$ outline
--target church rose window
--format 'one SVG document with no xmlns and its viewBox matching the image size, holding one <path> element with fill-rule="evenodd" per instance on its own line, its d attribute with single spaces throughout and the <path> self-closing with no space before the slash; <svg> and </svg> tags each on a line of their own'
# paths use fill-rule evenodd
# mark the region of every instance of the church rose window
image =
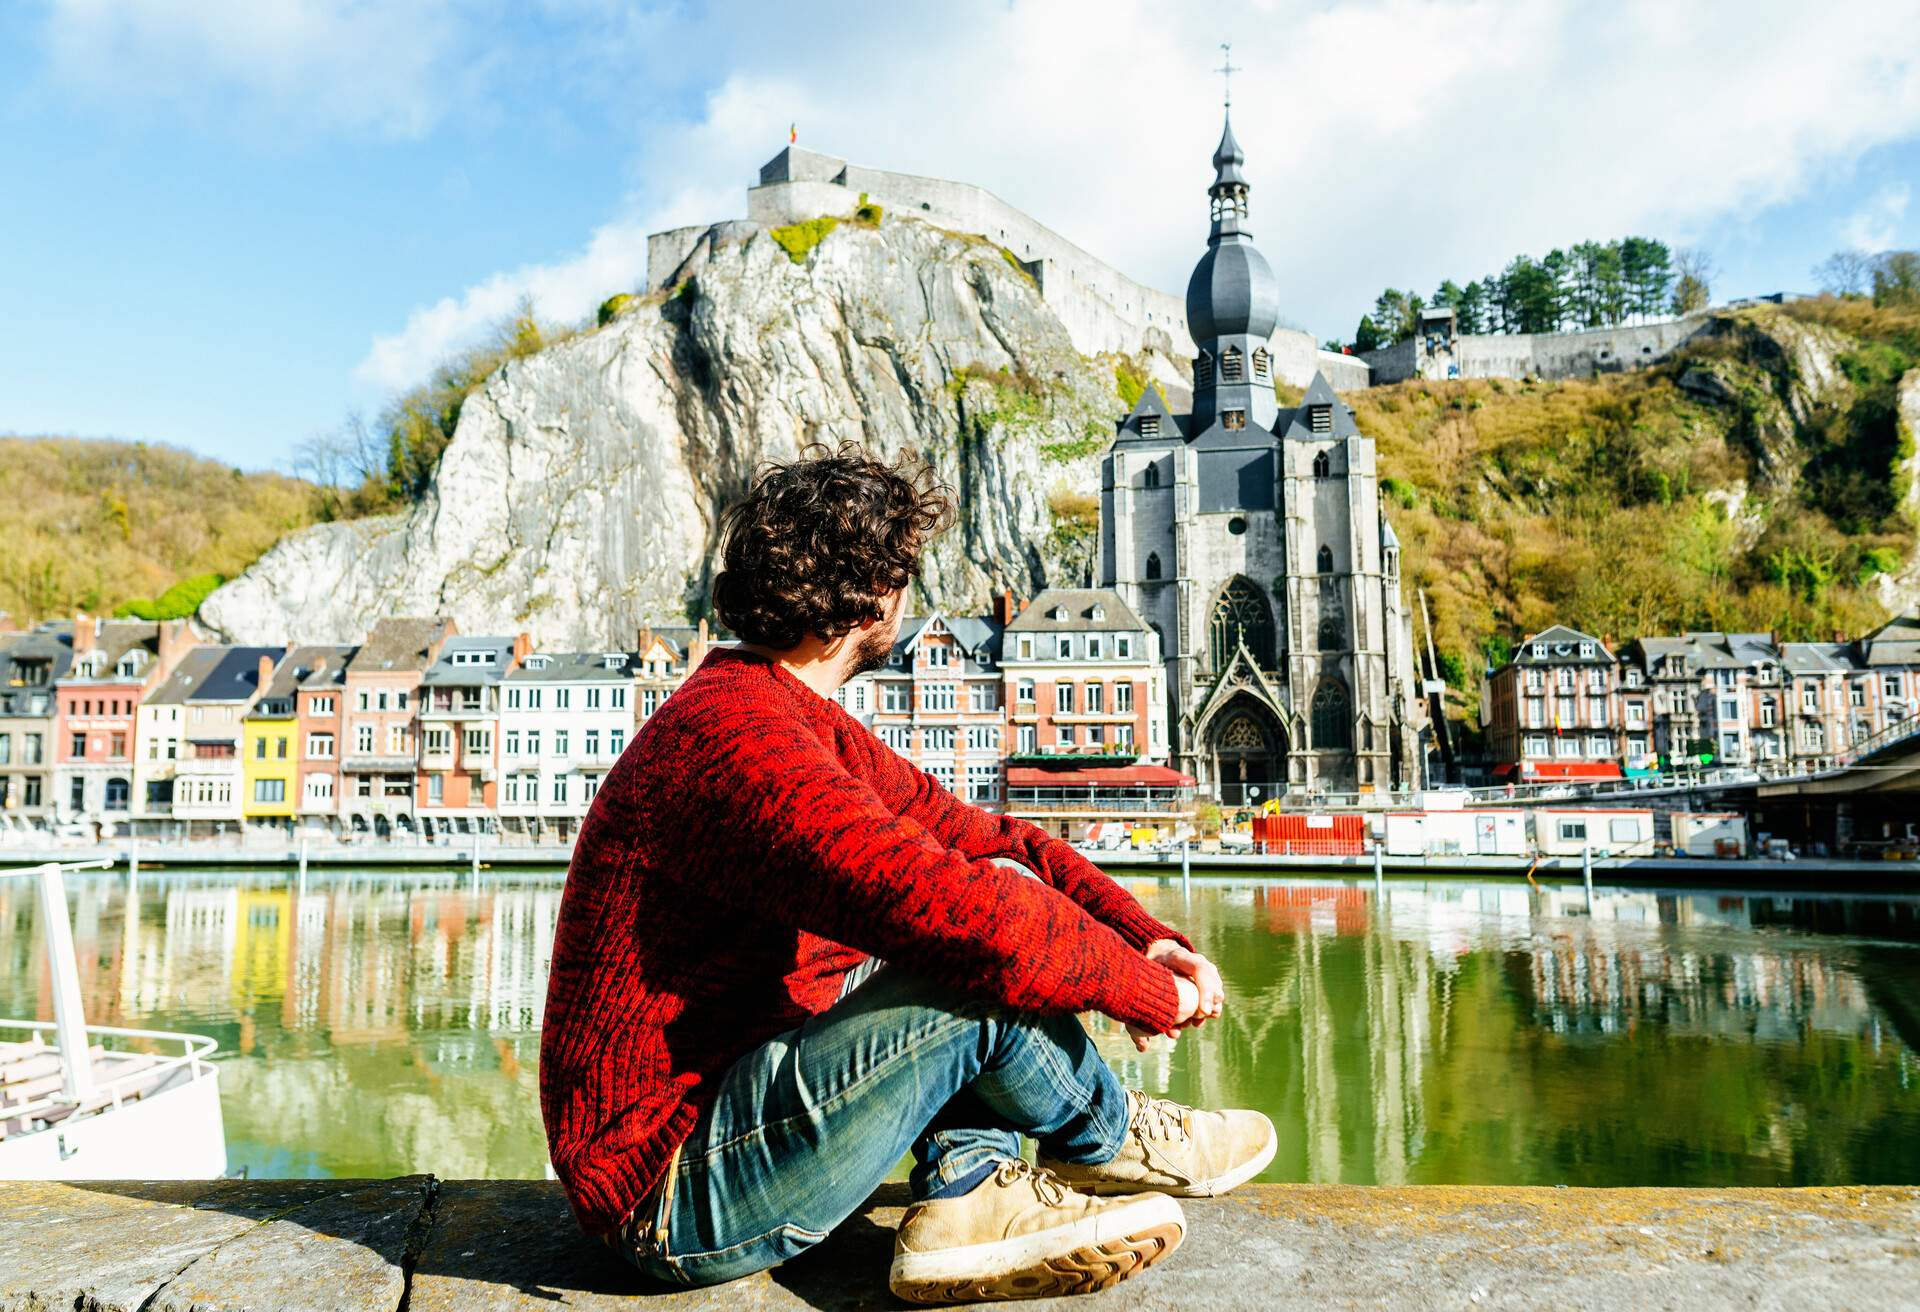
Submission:
<svg viewBox="0 0 1920 1312">
<path fill-rule="evenodd" d="M 1243 577 L 1236 577 L 1225 586 L 1215 604 L 1209 624 L 1209 643 L 1212 668 L 1217 672 L 1223 670 L 1237 647 L 1244 644 L 1257 667 L 1270 670 L 1274 668 L 1275 632 L 1272 612 L 1266 600 L 1252 583 Z"/>
<path fill-rule="evenodd" d="M 1227 525 L 1229 533 L 1236 536 L 1245 534 L 1247 527 L 1247 520 L 1241 516 L 1234 516 L 1229 520 Z"/>
<path fill-rule="evenodd" d="M 1242 714 L 1234 718 L 1222 733 L 1218 741 L 1221 749 L 1260 751 L 1265 751 L 1268 746 L 1265 736 L 1250 716 Z"/>
<path fill-rule="evenodd" d="M 1341 680 L 1331 678 L 1322 681 L 1313 696 L 1311 706 L 1311 727 L 1313 746 L 1320 750 L 1350 750 L 1352 742 L 1352 728 L 1347 691 Z"/>
<path fill-rule="evenodd" d="M 1314 457 L 1312 463 L 1312 473 L 1314 478 L 1325 478 L 1330 477 L 1330 458 L 1326 452 L 1319 452 Z"/>
</svg>

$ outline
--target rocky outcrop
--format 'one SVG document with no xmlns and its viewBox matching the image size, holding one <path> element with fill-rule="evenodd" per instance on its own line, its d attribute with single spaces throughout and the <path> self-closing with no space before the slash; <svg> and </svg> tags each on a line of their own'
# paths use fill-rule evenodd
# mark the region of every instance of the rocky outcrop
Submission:
<svg viewBox="0 0 1920 1312">
<path fill-rule="evenodd" d="M 1909 523 L 1920 527 L 1920 369 L 1912 369 L 1901 378 L 1897 392 L 1898 456 L 1893 472 L 1901 507 Z M 1876 582 L 1878 601 L 1895 615 L 1920 613 L 1920 551 L 1910 555 L 1903 568 L 1893 573 L 1880 575 Z"/>
<path fill-rule="evenodd" d="M 921 607 L 977 608 L 1002 585 L 1029 593 L 1050 582 L 1078 583 L 1090 559 L 1098 460 L 1121 410 L 1112 363 L 1081 358 L 1030 280 L 992 244 L 890 216 L 877 228 L 844 222 L 796 262 L 763 231 L 713 250 L 674 294 L 652 297 L 606 326 L 505 366 L 469 399 L 428 494 L 405 515 L 318 526 L 291 534 L 202 606 L 202 622 L 231 641 L 353 642 L 379 615 L 449 614 L 466 633 L 530 631 L 538 645 L 590 647 L 630 643 L 641 624 L 682 622 L 705 611 L 714 565 L 716 515 L 766 460 L 792 457 L 807 443 L 857 441 L 884 455 L 924 454 L 957 495 L 961 520 L 928 554 Z M 1158 376 L 1177 376 L 1168 360 L 1143 362 Z"/>
</svg>

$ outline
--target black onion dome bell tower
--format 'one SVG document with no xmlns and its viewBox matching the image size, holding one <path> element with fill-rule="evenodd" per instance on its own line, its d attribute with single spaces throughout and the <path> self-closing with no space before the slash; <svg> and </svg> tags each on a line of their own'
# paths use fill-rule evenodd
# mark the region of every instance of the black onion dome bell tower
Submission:
<svg viewBox="0 0 1920 1312">
<path fill-rule="evenodd" d="M 1232 131 L 1229 113 L 1220 142 L 1212 157 L 1216 175 L 1210 187 L 1211 227 L 1207 250 L 1193 270 L 1186 295 L 1188 326 L 1199 352 L 1195 362 L 1194 429 L 1201 434 L 1219 425 L 1231 430 L 1244 426 L 1271 432 L 1277 415 L 1269 340 L 1279 320 L 1277 278 L 1245 229 L 1249 187 L 1241 169 L 1246 159 Z"/>
</svg>

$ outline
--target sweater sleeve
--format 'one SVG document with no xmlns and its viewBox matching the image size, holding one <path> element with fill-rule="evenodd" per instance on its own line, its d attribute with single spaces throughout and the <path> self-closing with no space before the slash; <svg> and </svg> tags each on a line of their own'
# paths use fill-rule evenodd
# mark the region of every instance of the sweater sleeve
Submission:
<svg viewBox="0 0 1920 1312">
<path fill-rule="evenodd" d="M 907 961 L 933 978 L 1021 1009 L 1051 1012 L 1097 1010 L 1122 1021 L 1164 1032 L 1177 1018 L 1178 1000 L 1173 975 L 1054 887 L 947 847 L 916 819 L 895 813 L 800 721 L 750 704 L 728 726 L 724 740 L 711 734 L 686 749 L 692 771 L 679 817 L 689 841 L 708 847 L 698 894 L 893 961 Z"/>
<path fill-rule="evenodd" d="M 936 839 L 971 859 L 1014 857 L 1085 910 L 1092 917 L 1116 931 L 1134 949 L 1141 950 L 1160 938 L 1171 939 L 1190 949 L 1192 945 L 1185 935 L 1157 920 L 1127 890 L 1064 841 L 1019 818 L 990 813 L 960 800 L 924 771 L 918 770 L 868 733 L 876 791 L 902 814 L 924 826 Z"/>
</svg>

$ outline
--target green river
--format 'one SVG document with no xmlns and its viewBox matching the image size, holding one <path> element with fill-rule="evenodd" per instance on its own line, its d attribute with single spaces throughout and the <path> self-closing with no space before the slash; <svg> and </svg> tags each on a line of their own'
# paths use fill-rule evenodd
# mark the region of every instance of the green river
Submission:
<svg viewBox="0 0 1920 1312">
<path fill-rule="evenodd" d="M 1281 1127 L 1270 1180 L 1369 1183 L 1797 1185 L 1920 1181 L 1920 896 L 1601 890 L 1590 909 L 1579 886 L 1452 878 L 1388 881 L 1382 902 L 1369 881 L 1254 880 L 1128 881 L 1154 914 L 1185 929 L 1222 967 L 1230 996 L 1224 1018 L 1141 1056 L 1116 1028 L 1092 1019 L 1099 1045 L 1126 1081 L 1189 1103 L 1260 1107 Z M 540 1176 L 547 1167 L 535 1082 L 546 966 L 562 886 L 559 875 L 330 872 L 299 887 L 284 870 L 165 873 L 73 875 L 68 889 L 89 1023 L 193 1031 L 217 1038 L 230 1166 L 254 1176 Z M 31 883 L 0 880 L 0 1016 L 47 1018 L 52 1011 Z"/>
</svg>

